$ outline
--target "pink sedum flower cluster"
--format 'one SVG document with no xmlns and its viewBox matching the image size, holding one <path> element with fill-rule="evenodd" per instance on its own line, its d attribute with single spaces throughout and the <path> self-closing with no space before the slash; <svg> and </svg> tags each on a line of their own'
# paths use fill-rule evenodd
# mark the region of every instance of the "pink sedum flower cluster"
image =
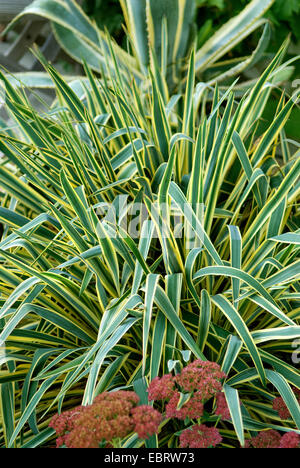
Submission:
<svg viewBox="0 0 300 468">
<path fill-rule="evenodd" d="M 149 401 L 154 401 L 167 400 L 171 398 L 176 390 L 174 377 L 170 374 L 167 374 L 160 378 L 158 376 L 152 380 L 148 388 L 148 397 Z"/>
<path fill-rule="evenodd" d="M 289 411 L 282 397 L 278 397 L 274 399 L 273 404 L 273 409 L 278 412 L 279 416 L 283 420 L 289 419 L 291 416 Z M 298 402 L 300 405 L 300 390 L 296 388 L 293 388 L 293 391 Z"/>
<path fill-rule="evenodd" d="M 204 403 L 221 392 L 222 388 L 222 381 L 226 376 L 221 370 L 220 366 L 215 362 L 196 360 L 184 368 L 181 373 L 173 377 L 170 373 L 161 378 L 157 377 L 150 383 L 148 390 L 148 395 L 149 401 L 166 401 L 166 417 L 171 418 L 175 417 L 180 420 L 191 419 L 198 419 L 202 417 L 204 409 Z M 180 409 L 178 406 L 180 399 L 180 389 L 182 393 L 190 393 L 190 398 Z M 224 414 L 226 415 L 223 407 Z"/>
<path fill-rule="evenodd" d="M 156 410 L 149 406 L 145 405 L 142 405 L 137 407 L 132 410 L 132 418 L 134 426 L 135 431 L 138 435 L 140 439 L 146 439 L 157 432 L 159 426 L 162 421 L 162 415 Z"/>
<path fill-rule="evenodd" d="M 245 448 L 300 448 L 300 436 L 295 432 L 291 432 L 285 433 L 282 437 L 278 431 L 272 429 L 265 431 L 261 432 L 255 437 L 250 440 L 246 442 Z"/>
<path fill-rule="evenodd" d="M 219 364 L 213 362 L 197 360 L 184 368 L 178 376 L 174 377 L 177 383 L 184 391 L 188 392 L 197 391 L 202 395 L 202 400 L 207 400 L 216 395 L 222 388 L 221 380 L 227 376 L 221 371 Z"/>
<path fill-rule="evenodd" d="M 285 434 L 284 434 L 281 439 L 280 442 L 280 448 L 300 448 L 300 435 L 294 432 L 289 432 Z"/>
<path fill-rule="evenodd" d="M 84 410 L 84 407 L 79 406 L 74 409 L 65 412 L 61 414 L 57 414 L 53 416 L 50 422 L 49 426 L 54 429 L 58 437 L 56 441 L 56 446 L 59 447 L 65 444 L 65 435 L 73 430 L 75 426 L 75 421 L 77 420 Z"/>
<path fill-rule="evenodd" d="M 140 438 L 146 439 L 157 432 L 162 419 L 161 414 L 150 406 L 137 406 L 140 398 L 133 392 L 121 391 L 111 393 L 105 392 L 96 397 L 93 404 L 85 407 L 78 407 L 71 411 L 64 412 L 60 415 L 55 415 L 52 419 L 49 425 L 55 430 L 58 436 L 57 441 L 57 447 L 64 445 L 69 448 L 98 448 L 101 446 L 113 446 L 115 440 L 124 438 L 132 432 L 137 432 Z"/>
<path fill-rule="evenodd" d="M 184 420 L 187 418 L 192 419 L 199 419 L 203 415 L 204 407 L 202 400 L 202 396 L 199 392 L 194 393 L 188 401 L 179 409 L 178 408 L 180 397 L 180 393 L 175 391 L 172 397 L 166 406 L 166 417 L 171 418 L 176 417 L 177 419 Z"/>
<path fill-rule="evenodd" d="M 278 448 L 280 443 L 281 438 L 280 434 L 276 431 L 271 429 L 271 430 L 260 432 L 256 437 L 252 438 L 251 442 L 250 442 L 253 448 Z"/>
<path fill-rule="evenodd" d="M 201 425 L 195 425 L 191 428 L 189 428 L 183 431 L 180 436 L 180 448 L 211 448 L 217 445 L 222 442 L 222 438 L 217 429 L 213 427 L 209 427 L 203 424 Z"/>
<path fill-rule="evenodd" d="M 229 420 L 231 417 L 230 413 L 225 396 L 225 394 L 220 392 L 216 396 L 216 407 L 215 414 L 221 417 L 221 420 Z"/>
</svg>

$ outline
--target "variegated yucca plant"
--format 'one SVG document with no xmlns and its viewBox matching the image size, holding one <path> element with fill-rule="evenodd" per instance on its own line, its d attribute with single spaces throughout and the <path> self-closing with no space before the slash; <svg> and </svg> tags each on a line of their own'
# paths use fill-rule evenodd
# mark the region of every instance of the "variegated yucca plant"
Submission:
<svg viewBox="0 0 300 468">
<path fill-rule="evenodd" d="M 223 447 L 239 447 L 252 434 L 272 427 L 284 432 L 300 430 L 300 409 L 292 389 L 300 387 L 299 370 L 292 360 L 293 342 L 300 337 L 299 232 L 300 157 L 297 143 L 286 139 L 284 127 L 299 96 L 289 97 L 283 93 L 272 123 L 263 133 L 259 124 L 272 90 L 285 68 L 282 62 L 287 43 L 282 48 L 252 88 L 238 101 L 232 89 L 222 94 L 215 86 L 213 100 L 198 103 L 195 91 L 195 53 L 191 54 L 185 95 L 164 103 L 157 73 L 151 74 L 151 89 L 142 102 L 134 80 L 130 94 L 120 74 L 116 72 L 109 87 L 95 78 L 89 66 L 85 65 L 86 79 L 69 85 L 50 64 L 44 64 L 56 90 L 57 99 L 52 107 L 37 111 L 31 106 L 24 88 L 14 88 L 2 72 L 6 107 L 14 123 L 1 127 L 0 149 L 3 154 L 0 167 L 1 206 L 0 279 L 1 368 L 0 373 L 1 445 L 7 447 L 38 447 L 50 444 L 55 436 L 48 424 L 51 416 L 59 411 L 91 403 L 98 393 L 120 389 L 136 390 L 145 401 L 148 382 L 172 368 L 198 358 L 218 362 L 227 376 L 225 389 L 232 419 L 226 422 L 211 418 L 223 435 Z M 164 421 L 157 436 L 146 442 L 147 447 L 174 447 L 177 428 Z M 135 238 L 123 222 L 127 215 L 130 219 L 139 214 L 130 211 L 135 204 L 143 204 L 148 215 L 140 227 L 140 234 Z M 282 422 L 271 405 L 277 395 L 282 395 L 292 418 Z M 140 447 L 145 443 L 132 436 L 123 442 L 123 447 Z M 117 220 L 99 215 L 104 206 L 114 207 Z M 173 215 L 185 215 L 180 236 Z M 195 238 L 193 246 L 187 246 L 192 232 Z M 126 212 L 120 208 L 126 201 Z"/>
<path fill-rule="evenodd" d="M 180 88 L 184 85 L 188 67 L 188 56 L 195 38 L 195 22 L 196 0 L 120 0 L 128 34 L 128 53 L 109 39 L 104 31 L 100 30 L 86 15 L 75 0 L 35 0 L 19 15 L 14 19 L 9 28 L 11 28 L 21 19 L 28 16 L 37 15 L 51 21 L 53 31 L 60 46 L 74 59 L 80 63 L 84 60 L 93 70 L 107 77 L 115 73 L 115 59 L 120 73 L 126 76 L 129 69 L 139 86 L 148 86 L 148 68 L 154 72 L 157 68 L 166 93 Z M 227 80 L 240 73 L 253 64 L 260 58 L 269 42 L 270 32 L 269 24 L 263 15 L 273 4 L 275 0 L 251 0 L 244 10 L 218 30 L 197 52 L 195 58 L 195 71 L 199 79 L 210 85 Z M 262 36 L 256 49 L 249 56 L 229 60 L 223 58 L 249 35 L 264 25 Z M 29 73 L 27 79 L 31 85 L 46 86 L 45 78 L 36 73 Z"/>
</svg>

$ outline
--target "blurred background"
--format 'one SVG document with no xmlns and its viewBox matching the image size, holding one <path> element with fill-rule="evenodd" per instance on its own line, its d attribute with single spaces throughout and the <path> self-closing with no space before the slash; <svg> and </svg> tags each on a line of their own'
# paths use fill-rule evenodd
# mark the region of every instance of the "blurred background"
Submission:
<svg viewBox="0 0 300 468">
<path fill-rule="evenodd" d="M 47 59 L 54 63 L 56 68 L 64 74 L 75 76 L 81 73 L 82 69 L 79 63 L 74 61 L 59 47 L 54 38 L 49 23 L 42 20 L 24 26 L 24 21 L 17 22 L 13 29 L 0 38 L 0 64 L 10 72 L 33 71 L 38 71 L 42 69 L 41 65 L 29 50 L 33 42 L 40 46 Z M 245 71 L 242 78 L 246 80 L 254 79 L 260 76 L 261 72 L 278 50 L 285 39 L 289 36 L 291 41 L 287 56 L 286 61 L 296 55 L 300 55 L 300 0 L 275 0 L 274 4 L 264 16 L 270 20 L 271 30 L 271 38 L 268 48 L 257 63 Z M 195 39 L 199 48 L 223 25 L 243 10 L 251 0 L 196 0 L 197 5 Z M 102 30 L 106 29 L 123 49 L 127 47 L 126 34 L 124 23 L 124 18 L 119 0 L 78 0 L 84 11 Z M 8 22 L 30 2 L 30 0 L 0 0 L 0 32 L 4 30 Z M 249 55 L 257 47 L 263 28 L 259 28 L 228 53 L 226 58 L 232 59 Z M 290 93 L 300 84 L 300 60 L 292 63 L 292 71 L 284 84 L 286 91 Z M 296 107 L 287 126 L 287 133 L 290 138 L 299 140 L 298 131 L 300 124 L 300 110 Z M 262 121 L 262 125 L 268 126 L 273 117 L 281 94 L 281 90 L 273 90 L 273 98 L 268 107 Z M 9 10 L 9 15 L 5 12 Z"/>
</svg>

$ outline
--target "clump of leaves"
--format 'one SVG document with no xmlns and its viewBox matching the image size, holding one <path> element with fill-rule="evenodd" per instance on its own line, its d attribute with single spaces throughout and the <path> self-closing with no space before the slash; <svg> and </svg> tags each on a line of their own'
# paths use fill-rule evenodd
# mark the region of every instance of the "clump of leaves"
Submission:
<svg viewBox="0 0 300 468">
<path fill-rule="evenodd" d="M 162 0 L 158 2 L 153 0 L 120 0 L 128 36 L 126 51 L 105 34 L 84 12 L 74 0 L 67 0 L 63 3 L 59 0 L 35 0 L 8 26 L 8 30 L 14 26 L 16 22 L 28 15 L 38 15 L 50 21 L 56 38 L 61 47 L 74 59 L 81 63 L 83 59 L 92 69 L 108 79 L 114 71 L 116 61 L 121 74 L 124 68 L 129 69 L 137 81 L 147 81 L 149 67 L 154 75 L 159 70 L 159 79 L 166 92 L 180 91 L 186 80 L 188 57 L 194 42 L 196 27 L 195 22 L 196 0 Z M 269 41 L 269 28 L 264 15 L 274 2 L 274 0 L 252 0 L 245 9 L 217 30 L 208 41 L 202 40 L 201 45 L 196 54 L 195 69 L 199 79 L 211 85 L 231 78 L 251 66 L 264 51 Z M 249 54 L 232 61 L 220 62 L 242 41 L 256 30 L 260 30 L 264 27 L 261 37 Z M 109 57 L 110 51 L 114 51 L 114 57 Z"/>
<path fill-rule="evenodd" d="M 5 106 L 15 123 L 0 132 L 0 149 L 3 154 L 0 167 L 0 217 L 3 228 L 0 244 L 0 307 L 2 356 L 0 373 L 1 441 L 2 446 L 33 447 L 41 445 L 53 437 L 48 421 L 56 411 L 91 404 L 98 394 L 115 389 L 138 392 L 142 404 L 147 404 L 147 386 L 152 380 L 165 374 L 173 361 L 175 368 L 190 359 L 216 362 L 227 376 L 225 384 L 233 402 L 231 408 L 233 424 L 225 431 L 226 445 L 234 447 L 250 432 L 268 429 L 294 431 L 300 428 L 299 405 L 292 388 L 300 388 L 299 373 L 292 360 L 294 339 L 299 338 L 299 186 L 300 164 L 298 145 L 286 139 L 284 128 L 298 97 L 283 94 L 270 126 L 262 132 L 258 124 L 271 93 L 285 68 L 283 59 L 287 46 L 286 42 L 259 79 L 239 101 L 231 88 L 225 91 L 215 87 L 213 95 L 195 85 L 195 54 L 191 55 L 185 93 L 167 100 L 157 72 L 149 76 L 150 88 L 139 88 L 132 75 L 115 72 L 107 82 L 98 80 L 87 65 L 85 79 L 68 84 L 51 65 L 44 64 L 56 90 L 57 99 L 52 107 L 38 111 L 32 107 L 23 88 L 13 87 L 10 80 L 1 72 L 1 81 L 5 88 Z M 172 444 L 174 431 L 166 425 L 158 438 L 150 442 L 154 447 Z M 292 416 L 283 422 L 272 406 L 273 399 L 280 396 Z"/>
<path fill-rule="evenodd" d="M 199 27 L 199 40 L 200 42 L 206 39 L 222 24 L 235 15 L 237 15 L 250 2 L 247 0 L 234 0 L 227 2 L 220 0 L 197 0 L 198 11 L 197 16 L 197 23 Z M 300 19 L 300 2 L 297 0 L 284 1 L 286 0 L 276 0 L 268 12 L 264 15 L 270 19 L 273 25 L 272 43 L 272 50 L 274 51 L 287 35 L 292 33 L 292 39 L 296 44 L 300 39 L 299 23 Z M 243 46 L 239 48 L 239 53 L 248 54 L 247 47 L 254 45 L 250 40 L 250 44 L 246 42 Z"/>
</svg>

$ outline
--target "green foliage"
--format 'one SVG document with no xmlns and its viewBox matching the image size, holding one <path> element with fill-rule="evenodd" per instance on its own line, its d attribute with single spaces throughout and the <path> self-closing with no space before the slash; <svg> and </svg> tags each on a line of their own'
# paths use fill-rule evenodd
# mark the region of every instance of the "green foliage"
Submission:
<svg viewBox="0 0 300 468">
<path fill-rule="evenodd" d="M 270 19 L 273 25 L 272 46 L 272 50 L 275 51 L 279 43 L 290 33 L 292 33 L 292 39 L 296 42 L 300 40 L 299 22 L 300 20 L 300 4 L 299 0 L 292 0 L 288 1 L 282 0 L 275 0 L 274 4 L 266 14 L 266 17 Z M 219 27 L 227 21 L 233 16 L 238 14 L 250 2 L 247 0 L 233 0 L 229 2 L 219 1 L 201 1 L 197 3 L 199 8 L 197 18 L 197 24 L 201 34 L 203 20 L 206 28 L 211 34 Z M 247 54 L 247 48 L 250 44 L 244 43 L 244 53 Z M 216 7 L 212 11 L 212 7 Z M 252 47 L 254 45 L 250 43 Z"/>
<path fill-rule="evenodd" d="M 290 20 L 293 15 L 299 13 L 300 11 L 300 5 L 298 0 L 292 0 L 288 2 L 284 2 L 283 0 L 277 0 L 276 4 L 275 5 L 274 10 L 279 18 L 281 18 L 284 20 Z"/>
<path fill-rule="evenodd" d="M 227 22 L 230 18 L 239 13 L 249 2 L 248 0 L 233 0 L 229 2 L 222 0 L 196 0 L 196 5 L 198 9 L 196 21 L 198 41 L 199 46 L 203 44 L 207 38 L 215 32 L 218 27 Z M 300 14 L 300 2 L 297 0 L 276 0 L 270 11 L 265 15 L 271 20 L 274 27 L 272 38 L 272 44 L 273 50 L 277 50 L 277 46 L 291 31 L 292 35 L 292 39 L 296 42 L 300 40 L 300 32 L 299 28 Z M 84 5 L 84 9 L 88 15 L 95 19 L 101 29 L 107 27 L 109 31 L 118 41 L 123 40 L 122 30 L 121 25 L 123 21 L 122 11 L 118 0 L 110 0 L 106 1 L 100 0 L 95 1 L 85 0 Z M 244 54 L 247 55 L 249 44 L 244 43 Z"/>
<path fill-rule="evenodd" d="M 270 18 L 274 21 L 276 28 L 276 32 L 279 36 L 277 40 L 279 40 L 285 34 L 292 33 L 292 36 L 295 42 L 300 40 L 299 22 L 300 20 L 300 2 L 297 0 L 292 0 L 288 2 L 281 0 L 276 0 L 274 6 L 270 12 Z"/>
<path fill-rule="evenodd" d="M 63 3 L 58 0 L 35 0 L 12 22 L 8 29 L 26 15 L 39 15 L 51 21 L 55 36 L 62 48 L 73 58 L 79 62 L 85 61 L 93 70 L 108 78 L 115 72 L 114 67 L 117 62 L 119 68 L 129 68 L 134 77 L 140 81 L 148 79 L 148 68 L 150 67 L 152 74 L 159 73 L 160 88 L 165 96 L 169 91 L 174 92 L 186 84 L 187 59 L 195 38 L 195 17 L 196 5 L 195 0 L 164 0 L 159 2 L 152 0 L 120 0 L 128 33 L 128 52 L 112 41 L 83 11 L 74 0 L 67 0 Z M 195 66 L 198 79 L 212 85 L 218 82 L 230 79 L 252 65 L 263 53 L 269 42 L 268 26 L 262 17 L 275 0 L 253 0 L 239 14 L 221 27 L 206 41 L 206 32 L 200 40 L 201 47 L 196 51 Z M 231 61 L 219 62 L 249 35 L 265 25 L 263 34 L 255 50 L 251 49 L 251 54 Z M 112 55 L 107 62 L 108 52 Z"/>
<path fill-rule="evenodd" d="M 196 3 L 197 7 L 216 7 L 220 9 L 223 9 L 225 5 L 224 2 L 224 0 L 196 0 Z"/>
<path fill-rule="evenodd" d="M 123 19 L 122 9 L 121 9 L 119 0 L 84 0 L 83 5 L 83 9 L 87 15 L 93 19 L 102 30 L 107 29 L 112 36 L 120 41 L 123 37 L 123 31 L 122 27 Z"/>
<path fill-rule="evenodd" d="M 286 431 L 300 429 L 300 410 L 291 387 L 300 388 L 299 373 L 292 361 L 293 341 L 299 337 L 299 188 L 300 163 L 297 143 L 286 139 L 284 129 L 298 96 L 289 97 L 283 94 L 269 127 L 262 131 L 259 122 L 270 97 L 272 85 L 277 86 L 285 69 L 283 59 L 287 46 L 286 42 L 261 76 L 239 100 L 232 89 L 195 88 L 196 55 L 191 55 L 186 88 L 183 94 L 167 98 L 157 68 L 149 78 L 149 88 L 140 87 L 128 68 L 120 68 L 105 81 L 98 80 L 85 63 L 85 78 L 67 83 L 50 64 L 44 65 L 56 91 L 56 103 L 38 112 L 30 104 L 24 88 L 12 86 L 10 80 L 1 73 L 6 99 L 6 108 L 14 122 L 7 128 L 3 124 L 0 134 L 0 149 L 3 154 L 0 167 L 0 217 L 3 228 L 0 245 L 1 393 L 1 446 L 34 447 L 50 443 L 55 434 L 48 427 L 49 419 L 56 412 L 92 402 L 97 394 L 115 389 L 145 391 L 151 379 L 196 358 L 218 362 L 226 372 L 226 397 L 234 417 L 225 423 L 213 422 L 222 429 L 223 446 L 237 447 L 247 434 L 270 428 Z M 272 400 L 280 394 L 291 412 L 291 419 L 282 422 L 272 408 Z M 173 435 L 166 425 L 161 428 L 157 444 L 172 447 Z M 139 446 L 132 437 L 124 446 Z M 112 51 L 104 59 L 117 60 Z M 146 210 L 146 220 L 140 217 L 141 208 Z M 107 206 L 111 208 L 110 216 L 104 216 Z"/>
</svg>

